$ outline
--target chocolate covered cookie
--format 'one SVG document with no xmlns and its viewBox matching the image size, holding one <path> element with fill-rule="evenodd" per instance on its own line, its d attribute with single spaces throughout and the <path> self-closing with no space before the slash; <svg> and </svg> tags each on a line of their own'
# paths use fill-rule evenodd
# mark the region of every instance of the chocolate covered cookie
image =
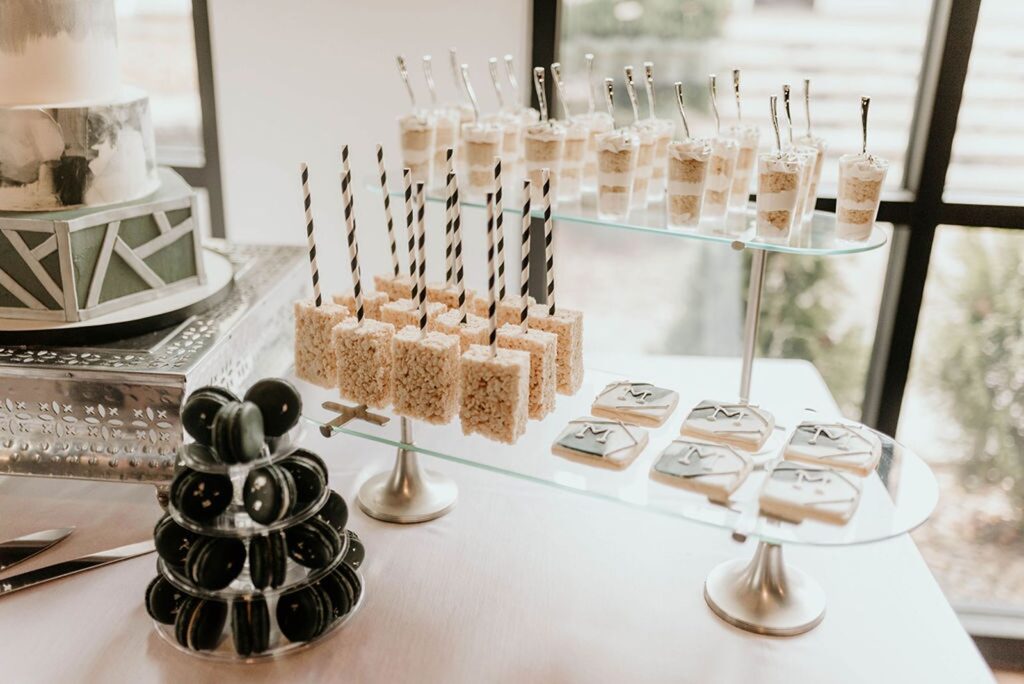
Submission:
<svg viewBox="0 0 1024 684">
<path fill-rule="evenodd" d="M 279 629 L 286 638 L 293 642 L 309 641 L 320 635 L 331 621 L 332 608 L 323 593 L 310 586 L 304 586 L 284 593 L 280 596 L 275 611 Z"/>
<path fill-rule="evenodd" d="M 236 598 L 232 604 L 232 620 L 231 631 L 236 652 L 240 655 L 247 656 L 264 652 L 268 649 L 270 632 L 270 619 L 266 600 L 261 595 Z"/>
<path fill-rule="evenodd" d="M 196 586 L 210 590 L 219 590 L 225 588 L 238 577 L 245 563 L 246 551 L 242 541 L 234 538 L 214 537 L 202 537 L 193 546 L 186 557 L 185 566 L 185 573 Z"/>
<path fill-rule="evenodd" d="M 201 521 L 210 520 L 225 511 L 230 503 L 233 495 L 233 490 L 230 478 L 222 474 L 206 473 L 184 468 L 176 476 L 170 488 L 170 499 L 174 506 L 186 516 L 194 520 Z"/>
<path fill-rule="evenodd" d="M 212 445 L 211 431 L 213 422 L 220 409 L 229 403 L 238 401 L 237 397 L 229 391 L 223 388 L 209 386 L 197 389 L 186 399 L 181 410 L 181 419 L 184 429 L 199 443 L 205 445 Z"/>
<path fill-rule="evenodd" d="M 199 598 L 188 598 L 182 603 L 175 621 L 175 637 L 181 645 L 194 650 L 212 650 L 219 644 L 226 621 L 228 610 L 227 603 L 218 600 Z"/>
<path fill-rule="evenodd" d="M 251 402 L 230 402 L 221 408 L 214 419 L 211 430 L 213 445 L 219 459 L 225 463 L 247 463 L 259 457 L 264 447 L 264 429 L 262 415 L 259 408 Z"/>
<path fill-rule="evenodd" d="M 285 534 L 289 556 L 296 562 L 308 568 L 322 568 L 328 566 L 335 558 L 341 550 L 341 540 L 338 533 L 327 523 L 315 517 L 286 530 Z"/>
<path fill-rule="evenodd" d="M 295 387 L 285 380 L 278 378 L 267 378 L 257 382 L 249 388 L 245 395 L 245 401 L 251 402 L 257 406 L 262 414 L 264 431 L 267 436 L 276 437 L 284 434 L 297 424 L 301 413 L 302 405 L 301 397 Z"/>
<path fill-rule="evenodd" d="M 327 483 L 324 473 L 317 461 L 306 456 L 301 454 L 290 456 L 277 464 L 290 473 L 294 482 L 296 495 L 295 506 L 296 510 L 304 509 L 320 498 Z"/>
<path fill-rule="evenodd" d="M 344 533 L 347 524 L 348 512 L 347 504 L 341 495 L 332 490 L 327 499 L 323 505 L 316 514 L 316 517 L 326 522 L 340 534 Z"/>
<path fill-rule="evenodd" d="M 250 517 L 257 523 L 269 525 L 283 518 L 288 514 L 297 498 L 296 485 L 291 473 L 285 468 L 275 465 L 270 465 L 250 471 L 243 485 L 243 504 Z"/>
<path fill-rule="evenodd" d="M 170 516 L 166 515 L 158 521 L 154 529 L 154 541 L 157 553 L 166 563 L 176 567 L 184 566 L 186 556 L 199 535 L 178 525 Z"/>
<path fill-rule="evenodd" d="M 161 575 L 157 575 L 146 588 L 145 601 L 148 614 L 156 621 L 166 625 L 174 624 L 181 605 L 189 596 L 175 587 Z"/>
</svg>

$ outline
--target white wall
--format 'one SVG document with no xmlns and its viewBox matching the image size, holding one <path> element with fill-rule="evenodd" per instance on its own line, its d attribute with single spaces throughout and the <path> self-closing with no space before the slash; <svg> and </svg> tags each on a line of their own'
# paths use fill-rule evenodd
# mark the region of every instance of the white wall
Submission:
<svg viewBox="0 0 1024 684">
<path fill-rule="evenodd" d="M 328 287 L 351 287 L 343 252 L 343 226 L 338 178 L 340 145 L 350 144 L 364 275 L 384 271 L 389 261 L 379 197 L 362 190 L 365 179 L 376 174 L 374 144 L 384 143 L 392 178 L 400 164 L 395 117 L 408 110 L 408 101 L 395 66 L 395 55 L 404 52 L 416 77 L 415 85 L 427 101 L 418 59 L 425 53 L 434 54 L 434 75 L 443 99 L 456 96 L 447 57 L 448 47 L 458 47 L 460 59 L 470 65 L 474 84 L 484 106 L 493 107 L 493 93 L 487 73 L 487 57 L 516 54 L 523 86 L 528 86 L 529 0 L 482 2 L 478 0 L 379 0 L 367 3 L 356 0 L 218 0 L 210 3 L 213 51 L 226 219 L 229 238 L 239 241 L 274 243 L 305 241 L 298 164 L 304 160 L 310 167 L 312 195 L 322 273 Z M 434 279 L 443 267 L 437 231 L 441 220 L 434 207 L 427 264 Z M 471 285 L 480 278 L 470 273 Z"/>
</svg>

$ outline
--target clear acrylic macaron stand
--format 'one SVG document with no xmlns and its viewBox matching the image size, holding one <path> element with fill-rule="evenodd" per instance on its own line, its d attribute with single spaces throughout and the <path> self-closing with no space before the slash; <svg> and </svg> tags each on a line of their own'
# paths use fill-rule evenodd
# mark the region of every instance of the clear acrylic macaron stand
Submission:
<svg viewBox="0 0 1024 684">
<path fill-rule="evenodd" d="M 815 580 L 783 561 L 782 545 L 839 546 L 877 542 L 904 534 L 926 521 L 938 501 L 938 487 L 933 474 L 919 455 L 882 433 L 882 458 L 866 481 L 858 508 L 846 525 L 831 525 L 809 520 L 796 524 L 760 515 L 757 497 L 766 475 L 764 466 L 778 458 L 790 432 L 801 420 L 831 420 L 839 417 L 797 404 L 787 407 L 762 406 L 776 416 L 775 433 L 754 457 L 755 469 L 724 507 L 700 495 L 659 483 L 649 476 L 650 467 L 665 446 L 678 435 L 682 414 L 702 399 L 749 401 L 767 256 L 773 252 L 807 256 L 831 256 L 870 251 L 885 245 L 888 233 L 876 225 L 866 241 L 848 242 L 836 239 L 835 214 L 816 211 L 794 238 L 783 245 L 756 239 L 753 208 L 729 214 L 724 225 L 704 226 L 691 230 L 668 228 L 662 203 L 632 214 L 624 222 L 598 219 L 593 196 L 585 196 L 579 203 L 561 203 L 551 212 L 555 220 L 620 231 L 635 232 L 724 244 L 738 251 L 752 249 L 740 382 L 736 395 L 725 388 L 690 387 L 684 371 L 667 356 L 645 377 L 625 378 L 620 373 L 587 366 L 583 388 L 573 397 L 559 396 L 556 410 L 542 421 L 531 421 L 524 436 L 512 447 L 462 435 L 458 423 L 420 428 L 415 442 L 384 427 L 366 424 L 331 426 L 332 413 L 316 408 L 335 398 L 333 392 L 298 382 L 307 408 L 303 417 L 320 426 L 325 434 L 339 432 L 394 446 L 402 453 L 418 453 L 659 514 L 726 529 L 738 540 L 757 539 L 754 558 L 730 560 L 710 571 L 703 593 L 711 609 L 726 622 L 755 633 L 784 636 L 796 635 L 814 628 L 825 617 L 825 592 Z M 551 455 L 550 446 L 569 420 L 589 414 L 593 400 L 607 384 L 625 380 L 651 382 L 680 392 L 680 408 L 662 427 L 650 430 L 650 443 L 635 463 L 621 471 L 584 465 Z M 506 213 L 518 214 L 514 197 L 506 205 Z M 463 207 L 483 205 L 464 201 Z"/>
<path fill-rule="evenodd" d="M 280 462 L 295 451 L 303 433 L 301 424 L 273 444 L 274 449 L 266 448 L 260 458 L 245 464 L 224 464 L 197 458 L 187 445 L 180 448 L 178 454 L 180 463 L 194 470 L 227 475 L 233 483 L 233 498 L 226 511 L 215 518 L 200 521 L 192 519 L 169 503 L 167 509 L 172 519 L 187 530 L 209 537 L 227 537 L 241 539 L 246 549 L 246 561 L 239 575 L 223 589 L 211 590 L 197 586 L 184 570 L 159 559 L 157 570 L 174 588 L 188 596 L 222 602 L 228 606 L 228 612 L 217 647 L 209 650 L 196 650 L 183 645 L 176 636 L 176 625 L 153 621 L 157 632 L 167 642 L 184 653 L 207 659 L 232 662 L 251 662 L 278 657 L 298 651 L 322 640 L 346 624 L 362 605 L 365 584 L 358 570 L 364 560 L 364 549 L 356 534 L 348 529 L 340 533 L 338 551 L 330 562 L 319 568 L 308 568 L 286 556 L 283 583 L 274 588 L 258 588 L 253 582 L 250 571 L 249 550 L 253 537 L 284 532 L 304 522 L 319 512 L 331 493 L 327 482 L 318 498 L 292 511 L 284 518 L 266 526 L 253 521 L 245 509 L 242 499 L 243 484 L 250 470 Z M 282 596 L 314 586 L 342 565 L 346 563 L 358 579 L 358 592 L 347 611 L 327 623 L 314 638 L 303 641 L 291 641 L 282 634 L 276 619 L 277 605 Z M 269 620 L 269 633 L 266 650 L 242 656 L 235 650 L 232 602 L 253 598 L 265 599 Z"/>
</svg>

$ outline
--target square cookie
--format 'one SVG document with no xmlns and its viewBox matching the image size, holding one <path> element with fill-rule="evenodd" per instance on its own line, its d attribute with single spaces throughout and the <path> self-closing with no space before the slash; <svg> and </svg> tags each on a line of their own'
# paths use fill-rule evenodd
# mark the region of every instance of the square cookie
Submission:
<svg viewBox="0 0 1024 684">
<path fill-rule="evenodd" d="M 658 481 L 702 494 L 715 502 L 726 503 L 733 492 L 745 481 L 754 466 L 749 456 L 728 445 L 678 438 L 669 444 L 651 470 L 651 477 Z"/>
<path fill-rule="evenodd" d="M 784 458 L 791 461 L 826 466 L 851 472 L 861 476 L 868 476 L 877 465 L 881 455 L 881 440 L 875 432 L 860 424 L 802 422 L 793 432 L 784 450 Z"/>
<path fill-rule="evenodd" d="M 858 506 L 862 485 L 861 479 L 854 475 L 827 468 L 781 460 L 776 464 L 768 475 L 761 490 L 759 501 L 762 514 L 798 523 L 806 519 L 813 519 L 827 524 L 842 525 L 849 521 Z"/>
<path fill-rule="evenodd" d="M 598 416 L 621 420 L 633 424 L 652 427 L 661 427 L 678 405 L 679 396 L 677 392 L 647 383 L 637 383 L 624 381 L 609 384 L 599 394 L 593 403 L 591 413 Z"/>
<path fill-rule="evenodd" d="M 571 421 L 552 445 L 552 452 L 557 455 L 590 464 L 622 469 L 626 468 L 642 451 L 648 443 L 648 433 L 643 429 L 625 424 L 620 421 L 583 417 Z"/>
<path fill-rule="evenodd" d="M 764 445 L 774 428 L 774 418 L 771 413 L 748 404 L 716 402 L 705 400 L 692 409 L 682 425 L 681 434 L 731 445 L 749 451 L 757 451 Z"/>
</svg>

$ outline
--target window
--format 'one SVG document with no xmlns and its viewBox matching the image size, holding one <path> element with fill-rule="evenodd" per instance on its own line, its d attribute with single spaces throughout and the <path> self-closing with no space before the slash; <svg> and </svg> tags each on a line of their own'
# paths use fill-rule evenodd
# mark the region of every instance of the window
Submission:
<svg viewBox="0 0 1024 684">
<path fill-rule="evenodd" d="M 868 148 L 892 162 L 885 182 L 888 189 L 900 188 L 931 4 L 930 0 L 884 0 L 868 3 L 834 0 L 803 3 L 722 2 L 718 0 L 564 0 L 560 54 L 571 107 L 582 112 L 587 102 L 584 53 L 595 53 L 595 80 L 609 76 L 616 80 L 617 122 L 627 122 L 632 116 L 623 85 L 622 67 L 630 63 L 640 71 L 643 61 L 654 61 L 658 114 L 678 121 L 671 83 L 683 81 L 693 135 L 713 136 L 714 124 L 709 102 L 707 79 L 709 72 L 718 75 L 718 104 L 723 127 L 734 124 L 736 112 L 732 90 L 732 68 L 742 69 L 742 109 L 744 121 L 760 125 L 762 148 L 771 145 L 768 98 L 788 82 L 792 86 L 795 134 L 804 132 L 803 78 L 811 78 L 813 130 L 830 144 L 823 176 L 824 193 L 834 192 L 838 155 L 858 150 L 861 140 L 859 97 L 872 96 Z M 646 100 L 640 94 L 641 116 L 646 116 Z"/>
<path fill-rule="evenodd" d="M 907 389 L 897 436 L 930 462 L 942 489 L 940 506 L 930 522 L 913 535 L 950 600 L 959 607 L 1015 609 L 1024 615 L 1024 464 L 1024 328 L 1021 321 L 1024 300 L 1024 231 L 940 226 L 935 239 Z"/>
<path fill-rule="evenodd" d="M 193 35 L 192 4 L 190 0 L 117 0 L 119 50 L 123 83 L 143 88 L 149 94 L 151 112 L 160 163 L 189 166 L 201 166 L 203 162 L 202 137 L 202 113 L 200 104 L 196 60 L 196 48 Z"/>
<path fill-rule="evenodd" d="M 1024 199 L 1024 122 L 1019 116 L 1024 104 L 1024 94 L 1020 87 L 1020 75 L 1024 70 L 1024 53 L 1020 48 L 1019 28 L 1024 22 L 1024 8 L 1018 0 L 984 0 L 981 5 L 951 160 L 946 181 L 947 201 L 972 195 L 988 201 L 998 195 L 1020 205 Z"/>
</svg>

